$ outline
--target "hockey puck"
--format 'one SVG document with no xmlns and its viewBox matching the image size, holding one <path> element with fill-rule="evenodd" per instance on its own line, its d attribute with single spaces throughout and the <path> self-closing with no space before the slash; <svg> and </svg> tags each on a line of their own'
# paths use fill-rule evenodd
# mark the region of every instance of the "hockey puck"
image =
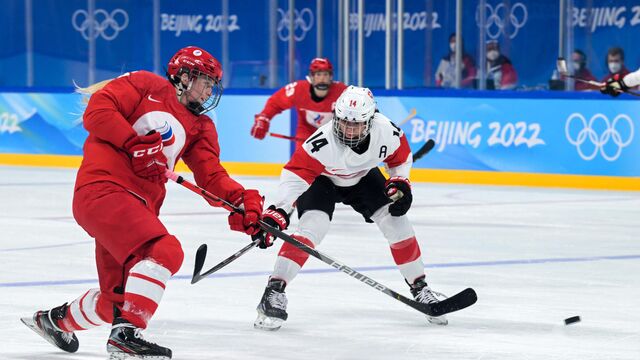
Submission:
<svg viewBox="0 0 640 360">
<path fill-rule="evenodd" d="M 569 325 L 575 323 L 580 322 L 581 320 L 580 316 L 574 316 L 572 317 L 566 318 L 564 321 L 565 325 Z"/>
</svg>

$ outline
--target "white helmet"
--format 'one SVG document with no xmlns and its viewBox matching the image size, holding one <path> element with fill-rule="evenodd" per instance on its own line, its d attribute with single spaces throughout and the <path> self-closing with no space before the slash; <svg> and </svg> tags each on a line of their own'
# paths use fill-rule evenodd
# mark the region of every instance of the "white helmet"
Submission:
<svg viewBox="0 0 640 360">
<path fill-rule="evenodd" d="M 376 112 L 376 105 L 371 91 L 367 88 L 359 87 L 351 85 L 340 95 L 335 104 L 333 120 L 333 131 L 338 140 L 345 145 L 351 147 L 355 147 L 369 135 L 371 120 Z"/>
</svg>

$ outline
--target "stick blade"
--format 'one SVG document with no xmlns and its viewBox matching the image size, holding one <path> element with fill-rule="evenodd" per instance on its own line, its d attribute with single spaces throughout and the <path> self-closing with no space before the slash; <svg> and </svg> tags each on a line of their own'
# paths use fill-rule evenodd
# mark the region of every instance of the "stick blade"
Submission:
<svg viewBox="0 0 640 360">
<path fill-rule="evenodd" d="M 433 139 L 429 139 L 414 155 L 413 153 L 413 160 L 414 162 L 420 159 L 421 158 L 433 149 L 435 145 L 435 141 Z"/>
<path fill-rule="evenodd" d="M 417 303 L 420 308 L 414 307 L 421 312 L 430 316 L 437 317 L 469 307 L 477 302 L 477 294 L 472 288 L 468 288 L 450 297 L 435 304 Z"/>
<path fill-rule="evenodd" d="M 468 288 L 464 290 L 451 297 L 433 305 L 431 308 L 432 312 L 431 316 L 440 316 L 449 313 L 464 309 L 476 303 L 477 301 L 477 295 L 473 288 Z"/>
<path fill-rule="evenodd" d="M 197 282 L 202 279 L 201 272 L 206 258 L 207 250 L 207 244 L 202 244 L 198 249 L 195 256 L 193 276 L 192 277 L 191 284 L 195 284 Z"/>
</svg>

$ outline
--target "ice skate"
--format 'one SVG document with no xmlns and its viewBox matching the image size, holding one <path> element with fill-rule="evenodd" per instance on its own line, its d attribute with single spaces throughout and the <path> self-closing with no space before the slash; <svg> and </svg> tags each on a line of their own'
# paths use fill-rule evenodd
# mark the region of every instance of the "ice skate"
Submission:
<svg viewBox="0 0 640 360">
<path fill-rule="evenodd" d="M 61 306 L 45 311 L 38 311 L 31 317 L 25 317 L 20 320 L 27 326 L 50 343 L 64 351 L 72 353 L 77 351 L 79 346 L 79 341 L 73 332 L 64 332 L 57 326 L 56 321 L 64 318 L 67 307 L 66 303 Z"/>
<path fill-rule="evenodd" d="M 446 298 L 443 294 L 433 291 L 427 284 L 424 280 L 424 277 L 422 277 L 417 280 L 411 286 L 411 292 L 415 300 L 419 302 L 429 304 L 436 303 L 440 301 L 437 296 L 441 297 Z M 447 325 L 448 321 L 445 315 L 434 317 L 426 315 L 427 319 L 430 323 L 440 325 Z"/>
<path fill-rule="evenodd" d="M 143 339 L 140 328 L 137 328 L 126 320 L 122 318 L 116 318 L 113 323 L 111 333 L 107 345 L 107 350 L 110 360 L 139 359 L 167 360 L 172 358 L 172 350 L 147 341 Z"/>
<path fill-rule="evenodd" d="M 270 280 L 267 286 L 260 302 L 257 308 L 258 316 L 254 323 L 254 328 L 270 331 L 278 330 L 287 319 L 288 315 L 286 311 L 287 303 L 287 299 L 284 290 L 286 283 L 282 280 Z"/>
</svg>

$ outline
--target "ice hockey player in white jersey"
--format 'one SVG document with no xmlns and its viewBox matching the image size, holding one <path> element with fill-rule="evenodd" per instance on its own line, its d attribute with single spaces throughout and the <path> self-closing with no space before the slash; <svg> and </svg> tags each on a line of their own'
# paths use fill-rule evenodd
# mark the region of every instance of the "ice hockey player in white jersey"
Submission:
<svg viewBox="0 0 640 360">
<path fill-rule="evenodd" d="M 319 245 L 328 231 L 336 203 L 342 202 L 364 216 L 367 222 L 374 222 L 388 241 L 393 258 L 416 301 L 427 303 L 437 302 L 436 293 L 430 289 L 425 280 L 424 266 L 413 228 L 406 214 L 412 203 L 411 185 L 408 179 L 413 160 L 407 140 L 403 132 L 386 117 L 377 111 L 373 95 L 368 88 L 349 86 L 336 101 L 333 119 L 313 133 L 294 154 L 282 171 L 276 202 L 263 212 L 263 221 L 282 230 L 289 225 L 288 214 L 296 202 L 299 218 L 298 228 L 292 236 L 299 241 L 313 248 Z M 278 330 L 287 318 L 287 299 L 284 291 L 304 265 L 309 255 L 288 243 L 284 243 L 279 252 L 275 266 L 257 309 L 258 315 L 253 327 L 266 330 Z M 442 325 L 448 324 L 445 316 L 428 317 L 429 322 Z M 272 244 L 273 236 L 264 231 L 253 236 L 263 237 L 266 244 Z M 378 167 L 383 161 L 390 177 L 386 179 Z"/>
</svg>

